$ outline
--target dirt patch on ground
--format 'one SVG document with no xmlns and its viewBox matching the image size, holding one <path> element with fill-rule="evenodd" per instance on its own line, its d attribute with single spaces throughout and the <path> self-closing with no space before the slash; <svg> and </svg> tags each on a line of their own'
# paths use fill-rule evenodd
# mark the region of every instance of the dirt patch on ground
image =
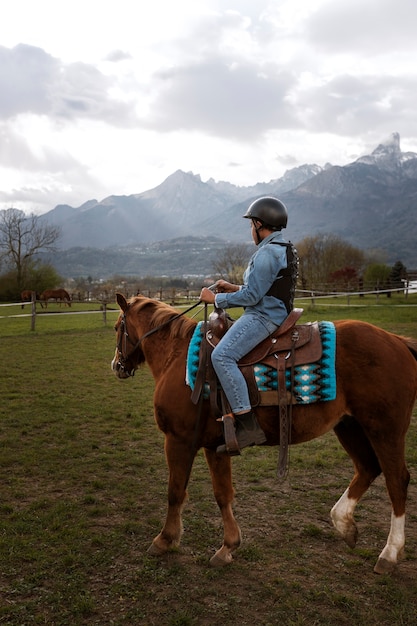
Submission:
<svg viewBox="0 0 417 626">
<path fill-rule="evenodd" d="M 146 553 L 153 537 L 159 532 L 165 513 L 165 486 L 159 477 L 152 485 L 138 478 L 139 499 L 129 501 L 110 498 L 105 485 L 101 487 L 101 498 L 91 502 L 83 495 L 83 520 L 77 538 L 71 535 L 71 516 L 76 516 L 80 504 L 75 490 L 57 498 L 55 493 L 49 494 L 54 505 L 67 503 L 68 529 L 53 529 L 53 520 L 45 521 L 44 550 L 48 556 L 44 562 L 32 562 L 29 546 L 20 547 L 22 571 L 12 576 L 7 562 L 7 575 L 0 576 L 3 606 L 0 610 L 0 623 L 16 626 L 43 623 L 56 626 L 97 625 L 195 626 L 303 624 L 414 625 L 417 613 L 417 489 L 414 479 L 410 485 L 405 558 L 390 576 L 379 576 L 373 573 L 374 564 L 386 541 L 390 520 L 390 508 L 383 479 L 378 479 L 358 507 L 356 516 L 360 534 L 356 549 L 348 548 L 331 525 L 329 511 L 348 483 L 351 473 L 348 459 L 342 458 L 330 469 L 320 460 L 327 445 L 325 441 L 319 455 L 313 446 L 310 460 L 299 461 L 308 448 L 292 461 L 290 468 L 291 489 L 283 488 L 275 479 L 275 451 L 262 452 L 250 451 L 234 462 L 236 490 L 235 513 L 242 531 L 243 542 L 231 565 L 217 570 L 209 567 L 209 559 L 222 543 L 222 524 L 212 495 L 204 460 L 198 459 L 189 490 L 189 499 L 184 511 L 184 533 L 181 548 L 160 558 L 151 557 Z M 16 534 L 23 533 L 22 510 L 16 512 Z M 42 513 L 39 504 L 29 525 L 33 530 Z M 71 552 L 64 546 L 65 535 L 72 546 Z M 46 514 L 49 498 L 45 493 L 44 510 Z M 9 535 L 10 554 L 14 547 Z"/>
<path fill-rule="evenodd" d="M 393 574 L 381 577 L 373 573 L 373 567 L 387 537 L 390 512 L 382 480 L 375 485 L 374 493 L 366 498 L 357 516 L 360 533 L 357 549 L 352 550 L 346 546 L 331 525 L 327 512 L 335 497 L 310 478 L 308 484 L 284 494 L 272 483 L 250 491 L 246 487 L 237 498 L 235 509 L 243 534 L 243 544 L 231 565 L 220 570 L 209 568 L 208 561 L 221 542 L 221 526 L 215 512 L 200 513 L 198 503 L 191 504 L 184 513 L 185 532 L 181 549 L 158 559 L 146 556 L 147 543 L 141 545 L 132 538 L 132 550 L 117 562 L 111 573 L 114 587 L 117 580 L 124 589 L 107 615 L 116 623 L 224 625 L 229 624 L 350 624 L 414 624 L 417 611 L 417 519 L 413 514 L 407 525 L 408 542 L 405 558 Z M 107 576 L 95 590 L 99 597 L 110 584 Z M 410 508 L 415 511 L 416 487 L 412 485 L 410 491 Z M 331 481 L 335 478 L 320 471 L 317 482 Z"/>
</svg>

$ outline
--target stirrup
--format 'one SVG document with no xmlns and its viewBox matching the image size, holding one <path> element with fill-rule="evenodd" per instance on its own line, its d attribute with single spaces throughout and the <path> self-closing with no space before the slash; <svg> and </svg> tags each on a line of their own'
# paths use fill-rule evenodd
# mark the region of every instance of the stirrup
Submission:
<svg viewBox="0 0 417 626">
<path fill-rule="evenodd" d="M 248 412 L 243 420 L 239 419 L 240 415 L 236 417 L 237 426 L 236 429 L 236 438 L 239 449 L 256 445 L 260 445 L 266 442 L 267 438 L 264 432 L 260 427 L 255 416 L 252 412 Z M 218 447 L 216 451 L 218 454 L 229 453 L 229 455 L 240 454 L 240 452 L 232 451 L 229 450 L 227 445 L 225 444 Z M 248 428 L 248 426 L 252 426 L 252 428 Z"/>
<path fill-rule="evenodd" d="M 228 413 L 217 420 L 223 422 L 223 428 L 224 432 L 225 444 L 219 446 L 216 450 L 217 453 L 227 453 L 231 456 L 240 455 L 240 450 L 238 442 L 236 437 L 235 420 L 233 413 Z M 219 448 L 222 448 L 221 452 L 219 452 Z"/>
</svg>

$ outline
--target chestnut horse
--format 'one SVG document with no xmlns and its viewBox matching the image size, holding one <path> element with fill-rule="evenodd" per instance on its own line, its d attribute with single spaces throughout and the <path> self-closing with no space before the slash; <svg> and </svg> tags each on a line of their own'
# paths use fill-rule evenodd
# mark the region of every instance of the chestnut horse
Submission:
<svg viewBox="0 0 417 626">
<path fill-rule="evenodd" d="M 49 299 L 55 299 L 56 302 L 60 301 L 60 305 L 63 302 L 71 306 L 71 299 L 69 293 L 65 289 L 59 288 L 61 289 L 47 290 L 43 291 L 40 297 L 41 305 L 43 308 L 42 302 L 46 303 L 45 304 L 45 308 L 47 308 L 47 304 Z"/>
<path fill-rule="evenodd" d="M 405 436 L 409 426 L 417 393 L 417 341 L 401 337 L 364 322 L 346 320 L 336 322 L 336 368 L 337 394 L 335 400 L 293 406 L 291 443 L 296 444 L 316 438 L 332 429 L 351 458 L 355 471 L 351 482 L 331 511 L 332 523 L 352 549 L 357 543 L 358 531 L 354 518 L 355 507 L 375 478 L 383 472 L 392 506 L 390 533 L 373 571 L 379 573 L 389 573 L 396 565 L 405 545 L 405 511 L 408 485 L 410 476 L 405 463 Z M 111 368 L 120 379 L 129 378 L 142 363 L 147 363 L 155 380 L 154 406 L 157 425 L 165 435 L 165 452 L 169 469 L 168 508 L 165 524 L 150 546 L 149 554 L 160 555 L 179 545 L 182 532 L 181 515 L 192 464 L 198 449 L 203 448 L 211 475 L 214 494 L 222 516 L 224 529 L 223 545 L 210 560 L 213 567 L 231 563 L 233 551 L 241 544 L 241 533 L 232 511 L 233 491 L 230 455 L 216 453 L 216 446 L 222 442 L 222 426 L 210 413 L 210 403 L 206 399 L 197 407 L 191 400 L 191 390 L 185 381 L 187 350 L 196 325 L 195 321 L 179 314 L 169 305 L 141 296 L 126 300 L 122 294 L 116 294 L 121 311 L 116 325 L 117 345 Z M 267 437 L 266 445 L 279 445 L 278 407 L 261 407 L 255 409 L 257 417 Z"/>
<path fill-rule="evenodd" d="M 34 299 L 37 300 L 39 299 L 39 295 L 37 292 L 29 290 L 25 290 L 21 292 L 21 299 L 22 303 L 21 308 L 23 309 L 25 305 L 23 303 L 27 302 L 31 302 L 34 295 Z"/>
</svg>

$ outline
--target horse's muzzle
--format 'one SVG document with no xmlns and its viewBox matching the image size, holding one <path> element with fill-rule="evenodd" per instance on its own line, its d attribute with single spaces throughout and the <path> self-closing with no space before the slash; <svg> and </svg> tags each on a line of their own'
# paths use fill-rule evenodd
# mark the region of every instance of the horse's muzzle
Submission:
<svg viewBox="0 0 417 626">
<path fill-rule="evenodd" d="M 118 360 L 115 356 L 111 363 L 111 368 L 115 373 L 118 378 L 124 379 L 129 377 L 133 377 L 136 369 L 128 370 L 125 366 L 121 361 L 120 358 Z"/>
</svg>

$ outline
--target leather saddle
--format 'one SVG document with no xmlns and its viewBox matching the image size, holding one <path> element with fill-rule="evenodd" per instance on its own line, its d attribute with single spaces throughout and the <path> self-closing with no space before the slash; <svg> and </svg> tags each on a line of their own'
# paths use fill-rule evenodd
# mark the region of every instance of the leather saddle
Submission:
<svg viewBox="0 0 417 626">
<path fill-rule="evenodd" d="M 298 365 L 312 363 L 319 361 L 322 355 L 322 346 L 318 322 L 296 325 L 303 312 L 303 309 L 293 309 L 278 329 L 254 348 L 239 361 L 238 365 L 245 377 L 248 387 L 252 407 L 260 405 L 278 405 L 283 401 L 279 396 L 284 394 L 284 386 L 275 391 L 259 391 L 255 380 L 254 365 L 261 364 L 278 370 L 278 387 L 281 377 L 281 382 L 287 368 L 292 368 Z M 232 322 L 223 310 L 215 309 L 209 319 L 205 336 L 209 354 L 217 344 L 228 329 Z M 288 405 L 294 403 L 291 391 L 286 396 Z M 211 384 L 217 384 L 213 380 L 214 371 L 207 381 Z M 200 350 L 200 362 L 199 370 L 205 367 L 201 362 L 202 350 Z M 193 389 L 197 393 L 201 392 L 201 383 L 199 390 Z"/>
</svg>

